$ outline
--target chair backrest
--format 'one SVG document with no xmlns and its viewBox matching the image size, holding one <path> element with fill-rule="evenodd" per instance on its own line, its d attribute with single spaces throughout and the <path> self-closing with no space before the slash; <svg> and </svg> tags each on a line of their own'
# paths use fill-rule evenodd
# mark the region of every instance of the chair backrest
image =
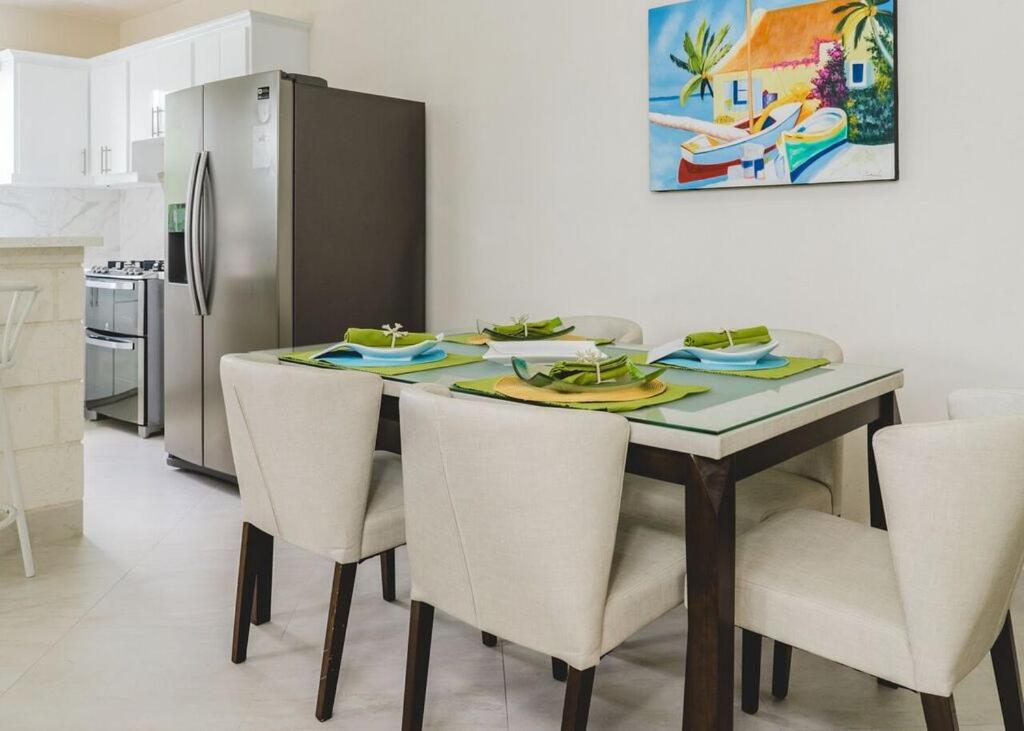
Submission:
<svg viewBox="0 0 1024 731">
<path fill-rule="evenodd" d="M 967 675 L 990 650 L 1002 626 L 1024 558 L 1024 448 L 1024 418 L 1004 417 L 892 427 L 877 433 L 874 442 L 896 576 L 915 667 L 917 691 L 943 696 L 949 696 L 957 682 Z"/>
<path fill-rule="evenodd" d="M 948 411 L 950 419 L 980 418 L 998 416 L 1024 416 L 1024 390 L 1018 389 L 963 389 L 952 392 L 948 398 Z"/>
<path fill-rule="evenodd" d="M 832 494 L 833 513 L 841 515 L 844 482 L 843 463 L 843 439 L 840 438 L 811 450 L 779 465 L 781 469 L 816 480 L 828 486 Z M 823 336 L 802 331 L 778 329 L 772 328 L 771 333 L 781 343 L 776 352 L 796 357 L 811 358 L 826 358 L 832 363 L 842 363 L 845 357 L 840 346 L 832 340 Z"/>
<path fill-rule="evenodd" d="M 420 388 L 407 390 L 400 399 L 406 526 L 413 599 L 426 602 L 478 628 L 584 669 L 597 664 L 602 642 L 602 628 L 620 504 L 629 427 L 624 418 L 609 414 L 551 409 L 459 399 Z"/>
<path fill-rule="evenodd" d="M 244 520 L 290 543 L 343 563 L 359 560 L 377 430 L 383 380 L 368 373 L 330 371 L 261 361 L 251 356 L 228 355 L 221 360 L 221 374 L 231 445 L 238 479 Z"/>
<path fill-rule="evenodd" d="M 3 326 L 3 334 L 0 340 L 0 369 L 7 369 L 14 365 L 15 352 L 20 332 L 39 291 L 38 287 L 32 283 L 19 281 L 0 282 L 0 301 L 9 300 L 9 304 L 0 305 L 0 313 L 4 316 L 0 322 Z"/>
<path fill-rule="evenodd" d="M 614 339 L 617 344 L 622 345 L 639 344 L 643 342 L 643 332 L 641 327 L 638 323 L 624 318 L 605 316 L 580 315 L 561 318 L 568 325 L 574 325 L 578 334 L 589 337 Z"/>
</svg>

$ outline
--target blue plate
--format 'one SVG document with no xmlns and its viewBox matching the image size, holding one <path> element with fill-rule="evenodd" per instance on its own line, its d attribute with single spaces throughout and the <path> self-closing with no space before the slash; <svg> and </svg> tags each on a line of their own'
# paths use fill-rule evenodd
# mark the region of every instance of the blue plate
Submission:
<svg viewBox="0 0 1024 731">
<path fill-rule="evenodd" d="M 336 365 L 353 368 L 370 367 L 399 367 L 425 364 L 440 361 L 447 357 L 447 353 L 442 349 L 436 348 L 425 353 L 406 359 L 387 358 L 383 359 L 368 358 L 352 352 L 341 352 L 322 357 L 320 360 Z"/>
<path fill-rule="evenodd" d="M 677 366 L 700 371 L 718 371 L 722 372 L 733 371 L 750 371 L 771 370 L 787 366 L 790 362 L 785 357 L 769 355 L 752 365 L 744 364 L 710 363 L 688 358 L 664 358 L 651 366 L 662 364 Z"/>
</svg>

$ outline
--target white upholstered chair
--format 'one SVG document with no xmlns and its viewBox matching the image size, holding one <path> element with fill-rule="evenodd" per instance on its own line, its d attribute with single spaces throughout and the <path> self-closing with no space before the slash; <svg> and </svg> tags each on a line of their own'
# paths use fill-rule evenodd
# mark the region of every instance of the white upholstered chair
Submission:
<svg viewBox="0 0 1024 731">
<path fill-rule="evenodd" d="M 585 729 L 595 669 L 602 655 L 683 601 L 685 564 L 682 534 L 672 535 L 627 517 L 620 519 L 620 500 L 629 430 L 627 420 L 616 415 L 454 399 L 444 390 L 427 386 L 406 390 L 400 403 L 412 604 L 403 729 L 422 728 L 434 608 L 471 625 L 569 664 L 562 729 Z"/>
<path fill-rule="evenodd" d="M 957 390 L 951 393 L 948 398 L 948 411 L 950 419 L 982 418 L 1000 416 L 1024 416 L 1024 389 L 991 389 L 974 388 Z"/>
<path fill-rule="evenodd" d="M 274 537 L 336 562 L 315 717 L 325 721 L 332 713 L 358 562 L 380 555 L 384 599 L 394 600 L 394 548 L 405 543 L 401 457 L 375 450 L 383 382 L 378 376 L 351 371 L 343 372 L 283 366 L 246 356 L 225 356 L 220 365 L 232 449 L 242 503 L 243 526 L 232 654 L 233 663 L 245 662 L 250 620 L 257 625 L 269 620 Z"/>
<path fill-rule="evenodd" d="M 889 533 L 814 511 L 793 511 L 769 520 L 738 539 L 736 566 L 736 621 L 745 631 L 743 706 L 747 712 L 756 712 L 760 636 L 766 636 L 919 692 L 929 730 L 958 728 L 952 694 L 956 686 L 991 650 L 1006 728 L 1022 729 L 1021 692 L 1008 608 L 1024 557 L 1024 417 L 1001 417 L 892 427 L 877 433 L 874 444 Z"/>
<path fill-rule="evenodd" d="M 0 530 L 14 524 L 18 533 L 25 577 L 35 576 L 35 569 L 18 468 L 15 459 L 12 427 L 3 384 L 0 380 L 0 449 L 4 455 L 5 475 L 10 503 L 0 502 Z M 15 365 L 16 348 L 22 327 L 38 294 L 38 287 L 28 282 L 8 281 L 0 283 L 0 295 L 9 300 L 3 321 L 3 333 L 0 339 L 0 376 Z"/>
<path fill-rule="evenodd" d="M 736 530 L 738 536 L 781 511 L 802 508 L 837 514 L 841 511 L 843 481 L 842 462 L 843 446 L 842 439 L 838 439 L 737 483 Z M 667 528 L 683 531 L 685 523 L 684 513 L 685 495 L 678 485 L 628 475 L 623 493 L 623 512 L 629 515 L 663 521 Z M 773 336 L 780 342 L 779 353 L 796 357 L 826 358 L 833 363 L 843 362 L 843 353 L 839 345 L 825 337 L 799 331 L 771 329 Z"/>
<path fill-rule="evenodd" d="M 565 324 L 575 326 L 577 333 L 588 337 L 613 339 L 617 345 L 626 345 L 639 344 L 643 342 L 643 332 L 641 327 L 638 323 L 624 318 L 605 316 L 582 315 L 561 318 Z"/>
</svg>

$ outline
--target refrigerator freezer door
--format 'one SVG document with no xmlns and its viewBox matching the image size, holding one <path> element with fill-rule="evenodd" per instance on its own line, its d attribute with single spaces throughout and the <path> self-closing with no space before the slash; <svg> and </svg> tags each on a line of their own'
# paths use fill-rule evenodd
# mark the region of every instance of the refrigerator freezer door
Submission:
<svg viewBox="0 0 1024 731">
<path fill-rule="evenodd" d="M 204 149 L 208 153 L 207 170 L 199 213 L 202 231 L 195 250 L 201 259 L 195 269 L 203 272 L 208 314 L 203 320 L 204 418 L 204 467 L 223 473 L 234 474 L 219 368 L 222 355 L 279 347 L 280 287 L 290 287 L 290 275 L 282 276 L 279 257 L 290 260 L 289 237 L 279 235 L 279 202 L 280 168 L 291 164 L 288 153 L 282 161 L 281 148 L 292 149 L 290 124 L 282 124 L 282 106 L 290 110 L 292 83 L 282 80 L 279 71 L 216 82 L 204 87 Z"/>
<path fill-rule="evenodd" d="M 185 264 L 185 236 L 177 216 L 170 213 L 185 205 L 196 158 L 203 146 L 203 87 L 194 87 L 167 96 L 164 191 L 169 213 L 168 218 L 167 251 L 168 274 L 164 292 L 165 422 L 165 448 L 170 455 L 197 465 L 203 465 L 203 321 L 195 312 L 192 284 Z"/>
</svg>

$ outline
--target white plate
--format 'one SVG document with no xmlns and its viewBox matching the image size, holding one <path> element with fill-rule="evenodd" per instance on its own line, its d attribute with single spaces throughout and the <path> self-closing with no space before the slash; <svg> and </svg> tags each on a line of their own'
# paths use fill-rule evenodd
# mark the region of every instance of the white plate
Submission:
<svg viewBox="0 0 1024 731">
<path fill-rule="evenodd" d="M 365 346 L 353 343 L 344 342 L 336 344 L 312 356 L 316 358 L 322 357 L 332 353 L 350 351 L 377 360 L 384 360 L 409 361 L 418 356 L 433 350 L 443 340 L 444 334 L 438 334 L 435 339 L 424 341 L 414 345 L 394 348 Z"/>
<path fill-rule="evenodd" d="M 493 341 L 489 343 L 489 348 L 482 358 L 486 360 L 510 366 L 513 357 L 519 358 L 529 363 L 551 363 L 574 359 L 579 351 L 587 349 L 596 348 L 596 343 L 592 341 L 571 341 L 542 340 L 538 341 Z"/>
<path fill-rule="evenodd" d="M 702 362 L 712 364 L 753 365 L 777 348 L 779 344 L 775 339 L 766 344 L 748 344 L 732 346 L 721 349 L 708 349 L 692 347 L 685 347 L 679 352 L 684 353 L 696 358 Z"/>
</svg>

